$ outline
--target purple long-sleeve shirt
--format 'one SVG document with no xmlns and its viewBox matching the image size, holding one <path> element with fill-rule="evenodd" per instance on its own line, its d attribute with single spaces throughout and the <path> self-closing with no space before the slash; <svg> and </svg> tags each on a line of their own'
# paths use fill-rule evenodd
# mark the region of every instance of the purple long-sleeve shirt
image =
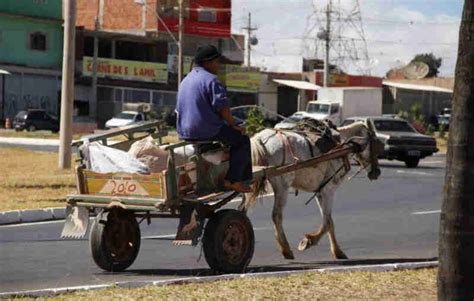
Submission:
<svg viewBox="0 0 474 301">
<path fill-rule="evenodd" d="M 209 139 L 217 135 L 219 131 L 224 124 L 224 120 L 221 117 L 219 112 L 222 108 L 230 106 L 226 91 L 215 75 L 198 66 L 194 68 L 184 79 L 181 84 L 177 98 L 177 104 L 176 108 L 177 114 L 177 131 L 181 139 L 198 140 L 204 140 Z"/>
</svg>

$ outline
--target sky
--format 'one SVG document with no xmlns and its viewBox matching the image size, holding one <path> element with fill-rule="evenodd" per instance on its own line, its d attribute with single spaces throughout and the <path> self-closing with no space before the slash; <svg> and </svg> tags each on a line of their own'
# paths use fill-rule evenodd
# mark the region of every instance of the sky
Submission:
<svg viewBox="0 0 474 301">
<path fill-rule="evenodd" d="M 334 35 L 344 38 L 336 39 L 330 51 L 331 62 L 339 62 L 344 71 L 353 74 L 367 73 L 377 76 L 384 76 L 389 69 L 406 65 L 417 53 L 431 53 L 443 59 L 440 71 L 440 76 L 453 76 L 456 61 L 459 26 L 462 12 L 463 0 L 359 0 L 362 24 L 351 18 L 354 26 L 337 18 L 336 11 L 340 11 L 342 16 L 347 16 L 355 6 L 356 0 L 332 0 L 333 9 L 332 24 Z M 259 28 L 253 33 L 260 42 L 252 48 L 252 64 L 270 71 L 283 72 L 301 72 L 302 56 L 323 58 L 322 43 L 316 39 L 316 34 L 325 23 L 324 12 L 328 0 L 232 0 L 232 33 L 243 33 L 242 27 L 247 25 L 249 11 L 252 15 L 252 26 Z M 366 43 L 366 48 L 358 31 L 358 27 L 363 30 Z M 358 59 L 340 59 L 341 57 Z"/>
</svg>

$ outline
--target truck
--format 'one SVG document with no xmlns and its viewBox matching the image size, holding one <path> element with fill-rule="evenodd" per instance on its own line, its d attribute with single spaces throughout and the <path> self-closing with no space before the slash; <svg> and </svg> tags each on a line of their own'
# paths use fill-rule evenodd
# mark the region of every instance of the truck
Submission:
<svg viewBox="0 0 474 301">
<path fill-rule="evenodd" d="M 135 123 L 142 122 L 146 121 L 150 119 L 149 113 L 151 112 L 151 104 L 147 103 L 123 103 L 122 112 L 121 112 L 106 122 L 105 125 L 106 129 L 118 128 L 121 127 L 131 125 Z"/>
<path fill-rule="evenodd" d="M 318 99 L 313 101 L 308 102 L 305 114 L 306 117 L 322 120 L 328 119 L 336 125 L 338 125 L 344 120 L 349 117 L 360 116 L 382 116 L 382 88 L 364 87 L 330 87 L 328 88 L 322 88 L 318 90 Z"/>
</svg>

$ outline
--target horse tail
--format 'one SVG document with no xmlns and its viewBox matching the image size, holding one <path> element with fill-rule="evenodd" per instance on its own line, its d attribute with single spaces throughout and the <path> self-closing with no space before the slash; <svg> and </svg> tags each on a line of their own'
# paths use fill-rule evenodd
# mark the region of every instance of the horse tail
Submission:
<svg viewBox="0 0 474 301">
<path fill-rule="evenodd" d="M 258 136 L 254 136 L 251 140 L 251 150 L 252 166 L 268 166 L 267 153 L 263 144 Z M 245 201 L 242 209 L 246 211 L 255 205 L 259 196 L 266 193 L 266 181 L 265 177 L 257 178 L 252 186 L 252 192 L 245 194 Z"/>
</svg>

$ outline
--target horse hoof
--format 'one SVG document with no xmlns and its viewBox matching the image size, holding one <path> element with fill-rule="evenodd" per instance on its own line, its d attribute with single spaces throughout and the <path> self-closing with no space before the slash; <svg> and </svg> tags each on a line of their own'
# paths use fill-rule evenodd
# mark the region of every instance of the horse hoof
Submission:
<svg viewBox="0 0 474 301">
<path fill-rule="evenodd" d="M 303 251 L 311 247 L 312 243 L 312 241 L 306 237 L 302 239 L 298 245 L 298 249 L 299 251 Z"/>
<path fill-rule="evenodd" d="M 291 250 L 288 252 L 282 252 L 283 255 L 285 259 L 291 260 L 295 259 L 293 252 Z"/>
</svg>

